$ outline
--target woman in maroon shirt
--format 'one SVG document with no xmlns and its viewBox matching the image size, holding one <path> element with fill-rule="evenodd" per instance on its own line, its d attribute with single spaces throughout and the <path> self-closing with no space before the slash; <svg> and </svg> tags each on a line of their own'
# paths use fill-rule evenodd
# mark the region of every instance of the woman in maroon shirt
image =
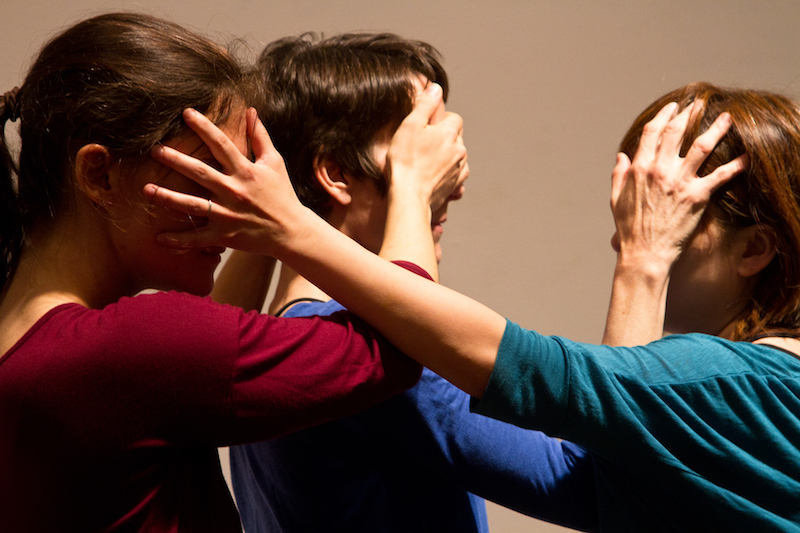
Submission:
<svg viewBox="0 0 800 533">
<path fill-rule="evenodd" d="M 150 158 L 151 148 L 163 144 L 224 171 L 232 161 L 215 153 L 185 124 L 181 111 L 192 107 L 212 118 L 239 153 L 246 154 L 257 120 L 247 107 L 247 78 L 238 64 L 219 46 L 174 24 L 139 14 L 109 14 L 86 20 L 63 32 L 44 47 L 20 89 L 5 94 L 0 102 L 1 124 L 19 119 L 22 148 L 17 165 L 0 136 L 4 164 L 0 166 L 0 244 L 4 259 L 0 318 L 0 531 L 215 531 L 239 531 L 239 521 L 220 472 L 215 447 L 267 438 L 354 412 L 414 384 L 421 369 L 347 313 L 328 318 L 276 319 L 199 298 L 211 290 L 222 247 L 176 251 L 157 242 L 158 233 L 198 229 L 206 224 L 215 196 L 209 191 Z M 427 125 L 441 97 L 426 92 L 396 140 L 392 171 L 404 175 L 404 190 L 392 190 L 393 202 L 444 202 L 463 176 L 465 152 L 459 136 L 460 119 L 452 115 L 436 126 Z M 145 182 L 205 197 L 205 210 L 196 217 L 156 206 L 142 194 Z M 419 273 L 437 273 L 433 249 L 390 239 L 384 255 Z M 262 135 L 255 142 L 269 175 L 286 178 L 282 159 Z M 425 210 L 408 209 L 401 223 L 429 228 Z M 167 292 L 134 296 L 147 288 L 187 292 Z"/>
</svg>

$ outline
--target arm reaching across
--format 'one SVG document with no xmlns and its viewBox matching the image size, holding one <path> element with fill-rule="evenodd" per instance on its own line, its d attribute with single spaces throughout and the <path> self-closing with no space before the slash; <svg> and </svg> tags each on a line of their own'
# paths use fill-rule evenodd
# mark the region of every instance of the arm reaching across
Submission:
<svg viewBox="0 0 800 533">
<path fill-rule="evenodd" d="M 480 397 L 491 373 L 506 324 L 505 319 L 484 306 L 462 295 L 421 278 L 367 251 L 300 204 L 291 186 L 282 161 L 259 120 L 252 126 L 252 146 L 257 159 L 252 163 L 209 121 L 199 113 L 187 111 L 184 116 L 186 123 L 204 139 L 223 170 L 219 171 L 192 157 L 165 147 L 154 150 L 154 158 L 193 180 L 211 192 L 212 208 L 210 212 L 208 200 L 147 184 L 144 193 L 159 204 L 194 215 L 209 215 L 209 224 L 194 231 L 161 235 L 158 242 L 177 247 L 207 247 L 211 243 L 274 256 L 293 267 L 297 272 L 354 312 L 363 317 L 400 349 L 471 394 Z M 453 150 L 438 150 L 420 156 L 432 159 L 413 168 L 430 171 L 415 176 L 420 189 L 415 191 L 410 187 L 401 191 L 404 209 L 397 209 L 392 217 L 423 217 L 428 223 L 424 231 L 403 231 L 404 237 L 396 239 L 387 258 L 395 260 L 417 260 L 418 250 L 432 246 L 429 225 L 431 197 L 439 193 L 442 201 L 461 185 L 462 169 L 457 169 L 465 154 L 460 140 L 460 117 L 450 115 L 439 123 L 431 126 L 427 120 L 413 120 L 413 128 L 426 130 L 424 134 L 439 134 L 452 143 Z M 442 186 L 440 169 L 450 169 Z M 391 202 L 400 202 L 400 196 L 392 194 Z M 421 97 L 411 117 L 424 102 Z"/>
<path fill-rule="evenodd" d="M 700 178 L 697 174 L 699 168 L 730 127 L 730 115 L 722 113 L 706 132 L 695 140 L 684 157 L 679 156 L 688 121 L 704 104 L 698 100 L 673 117 L 678 104 L 668 104 L 644 128 L 636 155 L 632 161 L 623 153 L 618 154 L 616 165 L 612 173 L 612 190 L 611 205 L 617 230 L 612 243 L 618 255 L 603 343 L 621 346 L 645 344 L 662 337 L 667 292 L 671 268 L 696 230 L 713 192 L 746 168 L 746 158 L 741 156 Z"/>
</svg>

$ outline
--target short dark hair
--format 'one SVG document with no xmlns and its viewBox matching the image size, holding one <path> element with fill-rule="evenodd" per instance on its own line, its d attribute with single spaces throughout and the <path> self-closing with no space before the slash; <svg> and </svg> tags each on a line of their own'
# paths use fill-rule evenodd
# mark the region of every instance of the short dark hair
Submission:
<svg viewBox="0 0 800 533">
<path fill-rule="evenodd" d="M 285 161 L 297 194 L 302 202 L 320 215 L 328 214 L 330 198 L 314 178 L 314 164 L 322 158 L 329 157 L 345 172 L 359 179 L 374 179 L 379 191 L 385 195 L 387 184 L 371 153 L 373 142 L 380 129 L 390 126 L 397 127 L 413 107 L 414 92 L 411 77 L 421 75 L 442 86 L 445 98 L 448 93 L 448 81 L 438 52 L 428 43 L 405 39 L 390 33 L 350 33 L 323 39 L 311 32 L 297 37 L 283 38 L 268 45 L 260 56 L 254 73 L 262 87 L 258 111 L 269 131 L 273 142 Z"/>
</svg>

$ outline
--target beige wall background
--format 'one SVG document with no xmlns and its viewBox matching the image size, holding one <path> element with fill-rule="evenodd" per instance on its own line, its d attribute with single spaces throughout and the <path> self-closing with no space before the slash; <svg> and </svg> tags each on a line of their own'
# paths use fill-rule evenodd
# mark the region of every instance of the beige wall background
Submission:
<svg viewBox="0 0 800 533">
<path fill-rule="evenodd" d="M 608 206 L 609 178 L 619 140 L 634 117 L 655 98 L 676 87 L 698 79 L 728 85 L 769 89 L 800 98 L 800 3 L 795 0 L 667 0 L 659 2 L 640 0 L 503 0 L 483 1 L 249 0 L 146 0 L 135 2 L 116 0 L 4 0 L 0 23 L 0 90 L 5 91 L 20 83 L 31 58 L 50 35 L 77 20 L 106 10 L 133 9 L 164 16 L 224 41 L 240 37 L 253 50 L 278 37 L 309 31 L 331 34 L 353 30 L 390 31 L 432 43 L 442 52 L 453 87 L 448 108 L 463 115 L 471 172 L 464 200 L 452 205 L 443 240 L 442 282 L 479 300 L 526 327 L 587 342 L 600 342 L 615 257 L 608 243 L 614 229 Z M 493 532 L 561 530 L 490 505 L 490 519 Z"/>
</svg>

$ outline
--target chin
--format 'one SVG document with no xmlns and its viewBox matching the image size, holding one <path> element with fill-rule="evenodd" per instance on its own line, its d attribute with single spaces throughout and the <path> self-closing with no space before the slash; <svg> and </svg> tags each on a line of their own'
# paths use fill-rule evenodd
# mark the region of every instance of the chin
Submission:
<svg viewBox="0 0 800 533">
<path fill-rule="evenodd" d="M 176 290 L 199 296 L 208 296 L 213 289 L 214 283 L 213 269 L 209 272 L 204 272 L 202 273 L 196 272 L 193 276 L 187 275 L 178 280 Z"/>
<path fill-rule="evenodd" d="M 209 282 L 190 286 L 181 291 L 194 295 L 202 297 L 208 296 L 211 292 L 214 284 L 213 279 Z"/>
<path fill-rule="evenodd" d="M 216 270 L 209 265 L 199 268 L 195 265 L 183 265 L 183 268 L 178 268 L 172 269 L 171 275 L 162 275 L 150 280 L 152 283 L 147 288 L 155 289 L 163 291 L 175 291 L 187 293 L 198 296 L 207 296 L 213 288 L 214 284 L 214 271 Z"/>
<path fill-rule="evenodd" d="M 194 251 L 181 258 L 179 267 L 174 270 L 172 279 L 175 290 L 199 296 L 206 296 L 212 291 L 214 284 L 214 274 L 221 260 L 221 254 L 201 251 Z"/>
</svg>

